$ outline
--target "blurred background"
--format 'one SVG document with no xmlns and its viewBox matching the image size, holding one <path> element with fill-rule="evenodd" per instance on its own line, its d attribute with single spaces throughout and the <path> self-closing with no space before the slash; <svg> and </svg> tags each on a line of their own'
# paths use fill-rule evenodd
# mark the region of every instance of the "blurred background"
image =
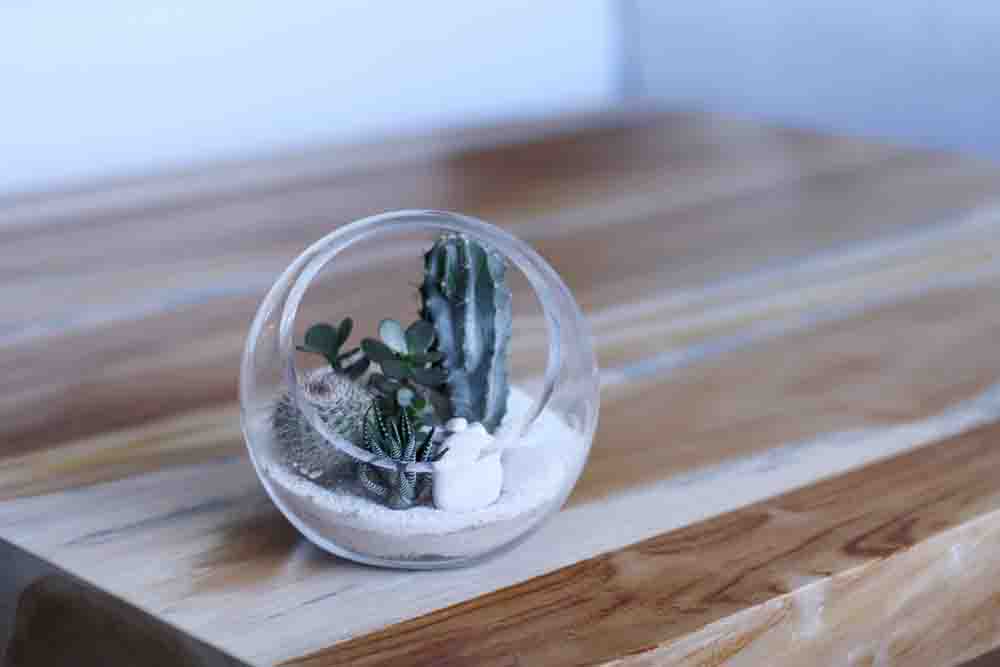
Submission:
<svg viewBox="0 0 1000 667">
<path fill-rule="evenodd" d="M 3 101 L 0 134 L 0 194 L 62 188 L 99 179 L 321 145 L 364 142 L 387 137 L 633 106 L 711 110 L 774 122 L 1000 157 L 1000 90 L 996 85 L 1000 5 L 984 0 L 943 4 L 935 0 L 843 1 L 714 0 L 697 3 L 661 3 L 650 0 L 582 0 L 571 3 L 475 3 L 441 2 L 383 4 L 353 1 L 282 3 L 180 0 L 157 4 L 105 0 L 71 2 L 9 2 L 0 7 L 0 78 Z"/>
<path fill-rule="evenodd" d="M 288 3 L 178 0 L 162 4 L 101 0 L 84 4 L 44 1 L 0 4 L 0 330 L 0 399 L 8 446 L 26 449 L 233 401 L 239 354 L 252 315 L 275 278 L 304 248 L 346 222 L 395 208 L 434 208 L 458 211 L 501 225 L 529 242 L 558 270 L 597 329 L 616 330 L 621 307 L 644 308 L 761 271 L 956 221 L 999 199 L 1000 129 L 995 81 L 1000 4 L 894 0 L 869 7 L 856 0 L 713 0 L 685 5 L 639 0 L 581 0 L 571 3 L 365 3 L 354 0 Z M 601 364 L 622 367 L 692 345 L 689 334 L 672 329 L 639 345 L 602 348 Z"/>
</svg>

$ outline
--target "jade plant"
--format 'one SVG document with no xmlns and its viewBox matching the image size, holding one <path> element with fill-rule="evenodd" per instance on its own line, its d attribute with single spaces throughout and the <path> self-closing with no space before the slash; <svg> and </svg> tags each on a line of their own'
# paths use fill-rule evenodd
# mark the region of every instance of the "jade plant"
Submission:
<svg viewBox="0 0 1000 667">
<path fill-rule="evenodd" d="M 377 401 L 373 401 L 365 423 L 362 444 L 362 448 L 380 457 L 389 459 L 401 466 L 417 462 L 431 462 L 438 457 L 433 439 L 433 428 L 420 435 L 416 432 L 406 411 L 401 411 L 394 417 L 385 414 Z M 370 463 L 360 463 L 358 467 L 358 480 L 366 491 L 391 507 L 399 509 L 412 507 L 428 489 L 429 475 L 425 473 L 404 472 L 400 470 L 387 470 Z"/>
<path fill-rule="evenodd" d="M 436 453 L 432 438 L 435 428 L 454 417 L 481 423 L 489 432 L 496 429 L 505 414 L 508 397 L 508 360 L 511 329 L 511 294 L 505 280 L 506 262 L 496 251 L 459 233 L 441 236 L 424 256 L 424 276 L 419 288 L 420 318 L 405 328 L 393 318 L 380 321 L 377 338 L 364 338 L 359 347 L 343 351 L 354 324 L 348 317 L 336 325 L 321 323 L 310 327 L 298 349 L 324 356 L 332 369 L 321 377 L 324 386 L 304 391 L 308 400 L 318 404 L 319 415 L 339 434 L 365 450 L 401 464 L 434 460 Z M 426 476 L 386 469 L 363 462 L 355 467 L 358 481 L 367 492 L 391 507 L 406 508 L 419 501 L 429 481 Z M 275 421 L 291 422 L 293 407 L 287 400 L 280 404 Z"/>
<path fill-rule="evenodd" d="M 357 379 L 367 371 L 370 361 L 357 347 L 342 353 L 341 348 L 348 339 L 353 328 L 353 320 L 349 317 L 344 319 L 336 326 L 325 323 L 315 324 L 308 329 L 304 338 L 304 344 L 297 346 L 298 350 L 319 354 L 325 357 L 335 372 L 353 379 Z"/>
<path fill-rule="evenodd" d="M 382 398 L 382 407 L 389 415 L 405 409 L 412 418 L 424 424 L 441 423 L 451 415 L 448 400 L 439 390 L 446 377 L 446 372 L 439 363 L 443 360 L 443 353 L 432 349 L 435 333 L 432 324 L 419 319 L 404 330 L 400 323 L 391 319 L 384 319 L 379 326 L 379 339 L 367 338 L 362 341 L 361 348 L 367 358 L 378 364 L 381 372 L 371 374 L 368 385 Z"/>
</svg>

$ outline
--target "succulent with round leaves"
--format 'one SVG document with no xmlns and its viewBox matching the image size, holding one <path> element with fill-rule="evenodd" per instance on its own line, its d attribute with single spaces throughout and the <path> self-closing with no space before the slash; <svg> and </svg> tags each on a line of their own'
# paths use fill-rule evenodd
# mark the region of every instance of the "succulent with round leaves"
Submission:
<svg viewBox="0 0 1000 667">
<path fill-rule="evenodd" d="M 402 409 L 409 412 L 411 418 L 423 422 L 441 422 L 449 417 L 447 399 L 437 390 L 446 380 L 446 371 L 438 365 L 443 358 L 443 354 L 432 348 L 435 336 L 433 325 L 423 320 L 417 320 L 405 330 L 397 320 L 385 319 L 379 324 L 379 335 L 381 339 L 367 338 L 362 341 L 361 348 L 366 357 L 379 365 L 381 372 L 372 374 L 370 384 L 384 400 L 382 408 L 391 415 Z"/>
<path fill-rule="evenodd" d="M 361 352 L 360 348 L 354 348 L 341 353 L 341 349 L 348 339 L 353 327 L 353 320 L 349 317 L 344 319 L 336 326 L 325 323 L 319 323 L 312 326 L 306 332 L 303 345 L 296 346 L 298 350 L 323 355 L 335 371 L 352 379 L 360 378 L 366 371 L 370 364 L 370 360 Z"/>
<path fill-rule="evenodd" d="M 404 331 L 400 323 L 392 319 L 383 319 L 379 326 L 379 335 L 381 339 L 367 338 L 363 339 L 361 347 L 366 357 L 378 364 L 386 377 L 401 381 L 410 380 L 418 384 L 431 387 L 443 384 L 446 376 L 444 370 L 432 365 L 443 360 L 443 353 L 431 349 L 435 336 L 433 325 L 423 320 L 417 320 Z"/>
<path fill-rule="evenodd" d="M 364 426 L 362 448 L 378 456 L 392 460 L 401 466 L 417 462 L 432 462 L 441 456 L 436 451 L 437 446 L 433 441 L 434 428 L 424 433 L 415 430 L 405 409 L 395 416 L 384 414 L 379 401 L 372 401 Z M 387 470 L 368 463 L 359 463 L 357 475 L 359 483 L 366 492 L 394 509 L 403 509 L 411 507 L 420 501 L 429 488 L 430 474 Z"/>
</svg>

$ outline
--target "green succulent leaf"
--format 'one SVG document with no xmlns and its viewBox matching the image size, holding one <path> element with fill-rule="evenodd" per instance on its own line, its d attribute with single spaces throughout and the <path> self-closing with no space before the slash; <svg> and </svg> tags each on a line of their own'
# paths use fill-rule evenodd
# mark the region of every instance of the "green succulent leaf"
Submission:
<svg viewBox="0 0 1000 667">
<path fill-rule="evenodd" d="M 356 361 L 341 370 L 350 378 L 355 380 L 362 376 L 366 372 L 370 365 L 371 361 L 366 357 L 362 356 Z"/>
<path fill-rule="evenodd" d="M 338 354 L 337 359 L 338 363 L 350 360 L 355 357 L 360 357 L 358 358 L 365 356 L 361 353 L 361 349 L 359 347 L 355 347 L 350 349 L 345 352 Z"/>
<path fill-rule="evenodd" d="M 428 351 L 430 352 L 413 354 L 408 357 L 411 362 L 419 364 L 436 363 L 444 359 L 444 354 L 439 351 Z"/>
<path fill-rule="evenodd" d="M 412 371 L 417 369 L 410 369 L 406 364 L 399 360 L 395 359 L 388 359 L 379 362 L 383 373 L 388 377 L 398 380 L 404 380 L 409 377 Z"/>
<path fill-rule="evenodd" d="M 383 342 L 393 351 L 400 354 L 405 354 L 407 351 L 407 341 L 402 326 L 398 321 L 391 319 L 383 319 L 379 325 L 379 335 Z"/>
<path fill-rule="evenodd" d="M 396 402 L 394 394 L 389 394 L 376 400 L 380 407 L 380 409 L 384 415 L 391 417 L 396 417 L 401 410 Z"/>
<path fill-rule="evenodd" d="M 340 339 L 338 330 L 328 324 L 322 323 L 311 326 L 307 331 L 304 340 L 304 347 L 311 351 L 317 352 L 323 355 L 336 357 L 342 342 Z"/>
<path fill-rule="evenodd" d="M 396 463 L 405 465 L 432 460 L 437 452 L 437 445 L 433 441 L 434 428 L 424 430 L 410 410 L 399 410 L 393 413 L 387 412 L 382 402 L 376 399 L 366 415 L 362 447 L 375 455 L 390 459 Z M 366 491 L 393 509 L 404 509 L 419 503 L 430 487 L 430 475 L 401 470 L 386 470 L 364 462 L 357 467 L 358 482 Z"/>
<path fill-rule="evenodd" d="M 447 377 L 447 372 L 441 368 L 410 368 L 409 372 L 416 381 L 420 384 L 430 386 L 435 386 L 443 384 Z"/>
<path fill-rule="evenodd" d="M 428 462 L 432 459 L 434 450 L 433 437 L 435 429 L 431 428 L 430 430 L 416 448 L 415 455 L 416 460 L 420 462 Z"/>
<path fill-rule="evenodd" d="M 433 407 L 434 412 L 440 422 L 444 422 L 453 416 L 451 409 L 451 403 L 448 397 L 444 394 L 438 391 L 432 390 L 426 390 L 425 393 L 427 399 Z"/>
<path fill-rule="evenodd" d="M 435 332 L 432 324 L 424 320 L 417 320 L 406 329 L 405 336 L 405 340 L 407 348 L 407 352 L 411 355 L 426 353 L 434 342 Z"/>
<path fill-rule="evenodd" d="M 401 446 L 401 456 L 404 461 L 411 462 L 415 460 L 417 444 L 413 427 L 408 414 L 404 411 L 400 415 L 398 432 Z"/>
<path fill-rule="evenodd" d="M 381 435 L 380 428 L 381 416 L 377 409 L 377 405 L 373 403 L 373 407 L 367 412 L 363 426 L 363 442 L 366 449 L 371 452 L 379 456 L 385 456 L 386 453 L 381 446 Z M 374 414 L 372 408 L 375 409 Z"/>
<path fill-rule="evenodd" d="M 370 385 L 383 394 L 393 394 L 400 387 L 400 383 L 398 381 L 388 378 L 383 373 L 374 373 L 370 376 L 369 381 Z"/>
<path fill-rule="evenodd" d="M 353 326 L 353 320 L 349 317 L 345 317 L 340 323 L 337 328 L 337 333 L 339 342 L 338 347 L 342 346 L 349 339 Z"/>
<path fill-rule="evenodd" d="M 362 340 L 361 347 L 366 357 L 380 365 L 387 361 L 396 360 L 396 354 L 387 345 L 380 341 L 372 338 L 366 338 Z"/>
</svg>

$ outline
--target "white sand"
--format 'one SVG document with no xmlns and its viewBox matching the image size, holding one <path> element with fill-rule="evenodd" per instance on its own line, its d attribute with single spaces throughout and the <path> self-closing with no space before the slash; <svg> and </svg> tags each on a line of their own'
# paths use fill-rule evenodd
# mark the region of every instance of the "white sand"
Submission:
<svg viewBox="0 0 1000 667">
<path fill-rule="evenodd" d="M 264 471 L 275 495 L 301 522 L 332 543 L 355 552 L 384 558 L 441 557 L 466 557 L 502 545 L 542 518 L 553 503 L 560 500 L 572 474 L 578 469 L 584 448 L 579 436 L 554 413 L 544 412 L 525 437 L 509 443 L 502 456 L 504 475 L 503 488 L 498 501 L 485 508 L 469 512 L 447 512 L 426 505 L 397 511 L 347 490 L 323 487 L 296 474 L 282 465 L 266 465 Z M 505 441 L 532 408 L 532 399 L 522 391 L 512 387 L 504 420 L 497 432 L 498 441 Z"/>
</svg>

